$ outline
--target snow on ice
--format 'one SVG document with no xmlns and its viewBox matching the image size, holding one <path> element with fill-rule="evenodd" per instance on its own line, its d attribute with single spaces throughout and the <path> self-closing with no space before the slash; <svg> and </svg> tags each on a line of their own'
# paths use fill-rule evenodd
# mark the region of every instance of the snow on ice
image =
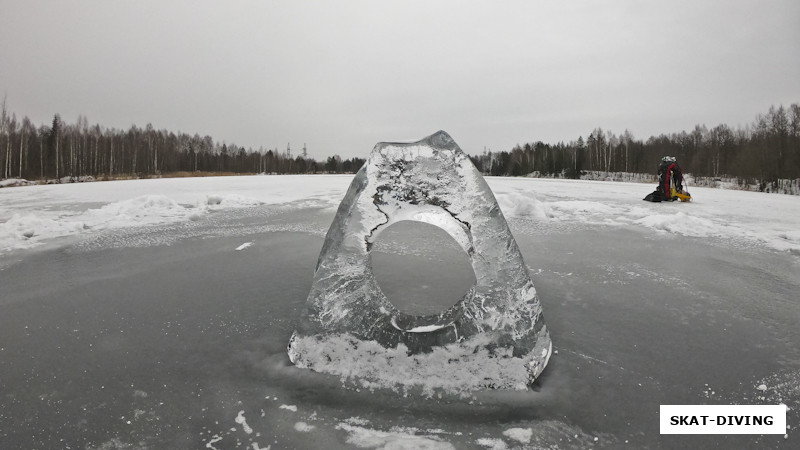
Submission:
<svg viewBox="0 0 800 450">
<path fill-rule="evenodd" d="M 377 430 L 342 422 L 335 428 L 346 431 L 349 435 L 346 442 L 360 448 L 412 449 L 422 449 L 441 450 L 456 449 L 453 445 L 442 440 L 437 436 L 415 434 L 416 430 L 403 429 L 399 427 L 388 431 Z"/>
<path fill-rule="evenodd" d="M 243 431 L 247 434 L 251 434 L 253 433 L 253 429 L 248 425 L 244 416 L 244 411 L 239 411 L 239 412 L 236 418 L 235 417 L 235 422 L 241 425 L 243 429 Z"/>
<path fill-rule="evenodd" d="M 347 175 L 286 175 L 135 180 L 28 186 L 0 189 L 0 255 L 19 249 L 30 248 L 58 238 L 99 231 L 200 219 L 212 211 L 229 208 L 296 202 L 313 199 L 334 206 L 340 202 L 352 178 Z M 506 217 L 568 224 L 573 222 L 606 226 L 637 227 L 678 235 L 743 240 L 774 249 L 800 254 L 800 197 L 733 190 L 691 187 L 693 202 L 684 204 L 650 204 L 640 200 L 653 187 L 646 184 L 575 180 L 487 177 L 487 181 Z"/>
<path fill-rule="evenodd" d="M 248 248 L 253 245 L 253 242 L 246 242 L 235 248 L 235 251 L 240 251 L 245 249 Z"/>
<path fill-rule="evenodd" d="M 504 431 L 503 434 L 505 436 L 515 440 L 524 444 L 530 443 L 532 436 L 533 432 L 531 428 L 511 428 Z"/>
<path fill-rule="evenodd" d="M 483 447 L 493 450 L 504 450 L 508 448 L 507 444 L 502 439 L 496 438 L 480 438 L 475 441 L 475 443 Z"/>
<path fill-rule="evenodd" d="M 294 426 L 294 428 L 296 431 L 305 433 L 313 431 L 316 427 L 314 426 L 301 421 L 302 422 L 296 422 Z"/>
<path fill-rule="evenodd" d="M 252 207 L 257 205 L 287 203 L 314 197 L 323 202 L 338 203 L 349 180 L 347 176 L 323 176 L 307 178 L 305 184 L 298 179 L 282 176 L 225 177 L 130 180 L 106 182 L 31 186 L 0 190 L 0 254 L 15 250 L 33 247 L 56 238 L 97 231 L 198 220 L 211 212 L 224 209 Z"/>
</svg>

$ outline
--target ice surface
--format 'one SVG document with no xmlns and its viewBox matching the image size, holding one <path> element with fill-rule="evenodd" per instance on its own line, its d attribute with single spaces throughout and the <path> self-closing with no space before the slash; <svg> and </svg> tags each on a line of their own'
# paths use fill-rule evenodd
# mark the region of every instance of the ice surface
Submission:
<svg viewBox="0 0 800 450">
<path fill-rule="evenodd" d="M 552 347 L 537 295 L 521 255 L 493 193 L 469 159 L 447 133 L 441 131 L 413 144 L 379 143 L 352 182 L 328 232 L 319 257 L 310 294 L 287 352 L 295 365 L 352 379 L 368 387 L 420 388 L 429 396 L 437 388 L 459 393 L 485 388 L 525 389 L 546 367 Z M 439 227 L 452 236 L 469 257 L 476 279 L 475 285 L 452 307 L 436 315 L 412 316 L 399 311 L 387 298 L 373 276 L 369 252 L 380 233 L 393 224 L 403 220 L 419 221 Z"/>
<path fill-rule="evenodd" d="M 694 203 L 647 205 L 633 184 L 539 179 L 487 178 L 520 248 L 544 308 L 556 352 L 533 392 L 492 390 L 476 393 L 468 400 L 397 395 L 389 390 L 342 390 L 340 380 L 291 365 L 284 349 L 312 284 L 314 268 L 325 234 L 353 176 L 262 176 L 180 180 L 159 192 L 165 180 L 89 183 L 77 187 L 93 189 L 62 203 L 71 185 L 56 186 L 40 199 L 38 186 L 5 189 L 0 192 L 0 217 L 7 213 L 80 212 L 110 203 L 145 195 L 163 195 L 183 205 L 195 203 L 183 190 L 204 201 L 207 195 L 241 194 L 266 202 L 282 202 L 276 193 L 286 189 L 301 198 L 290 204 L 212 211 L 192 223 L 82 233 L 85 238 L 64 240 L 66 245 L 0 255 L 0 392 L 0 448 L 253 448 L 356 448 L 372 436 L 386 448 L 412 447 L 426 439 L 457 448 L 484 448 L 478 441 L 509 448 L 787 448 L 796 444 L 800 418 L 800 314 L 796 298 L 800 288 L 800 257 L 771 247 L 774 238 L 800 230 L 800 197 L 693 188 Z M 788 436 L 659 435 L 658 404 L 787 404 Z M 715 237 L 694 237 L 634 223 L 639 217 L 680 214 L 709 220 L 721 232 Z M 111 247 L 104 236 L 132 237 L 136 233 L 160 238 L 143 248 Z M 542 220 L 512 209 L 511 200 L 537 205 L 551 214 Z M 526 445 L 504 433 L 513 427 L 534 431 Z M 392 228 L 381 234 L 372 252 L 375 257 Z M 297 422 L 316 427 L 307 433 L 294 430 Z M 235 421 L 241 410 L 252 433 Z M 257 244 L 237 253 L 234 248 L 250 240 Z M 588 202 L 608 209 L 580 207 L 578 202 Z M 795 249 L 800 241 L 781 239 Z"/>
</svg>

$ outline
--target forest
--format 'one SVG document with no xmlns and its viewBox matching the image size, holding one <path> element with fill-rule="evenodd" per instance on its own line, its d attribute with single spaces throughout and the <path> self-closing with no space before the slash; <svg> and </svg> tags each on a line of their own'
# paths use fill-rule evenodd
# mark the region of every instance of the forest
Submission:
<svg viewBox="0 0 800 450">
<path fill-rule="evenodd" d="M 150 123 L 143 128 L 135 125 L 126 130 L 102 127 L 98 124 L 90 125 L 86 117 L 80 115 L 74 124 L 66 123 L 57 113 L 49 125 L 35 126 L 26 116 L 19 121 L 14 113 L 9 113 L 4 100 L 0 120 L 0 156 L 3 166 L 0 178 L 20 178 L 30 180 L 56 180 L 62 182 L 87 178 L 100 179 L 145 178 L 154 176 L 275 173 L 282 174 L 331 173 L 349 173 L 357 171 L 366 160 L 359 158 L 342 159 L 339 155 L 331 156 L 321 163 L 308 156 L 305 146 L 293 157 L 290 144 L 284 150 L 259 148 L 255 150 L 216 141 L 211 137 L 155 129 Z"/>
<path fill-rule="evenodd" d="M 757 115 L 753 123 L 743 128 L 734 129 L 722 123 L 710 129 L 703 125 L 697 125 L 692 131 L 658 135 L 644 140 L 636 139 L 628 129 L 619 135 L 599 128 L 594 129 L 585 140 L 582 136 L 568 143 L 547 144 L 540 141 L 518 145 L 509 151 L 487 152 L 471 158 L 482 173 L 494 175 L 521 176 L 525 175 L 576 178 L 587 172 L 615 172 L 655 174 L 660 158 L 667 155 L 676 157 L 684 172 L 698 177 L 739 178 L 743 183 L 768 185 L 779 180 L 792 180 L 800 178 L 800 105 L 795 103 L 788 108 L 771 106 L 767 113 Z"/>
<path fill-rule="evenodd" d="M 87 179 L 143 178 L 156 176 L 273 173 L 279 174 L 354 173 L 366 160 L 357 157 L 343 159 L 336 154 L 320 162 L 308 156 L 305 144 L 294 157 L 290 144 L 285 150 L 260 148 L 256 150 L 216 141 L 211 137 L 155 129 L 151 124 L 141 127 L 133 125 L 127 130 L 90 125 L 86 117 L 80 115 L 74 123 L 66 123 L 57 113 L 50 124 L 35 125 L 26 117 L 18 120 L 16 114 L 9 112 L 4 98 L 0 120 L 0 179 L 19 178 L 31 180 L 64 182 Z M 577 178 L 589 172 L 616 172 L 654 174 L 660 158 L 665 155 L 676 156 L 684 172 L 699 177 L 737 178 L 744 183 L 768 186 L 781 180 L 800 179 L 800 104 L 771 107 L 766 113 L 757 115 L 753 123 L 736 129 L 724 124 L 709 128 L 699 124 L 692 130 L 638 139 L 628 130 L 620 134 L 598 128 L 592 130 L 588 137 L 554 144 L 538 141 L 517 145 L 508 151 L 488 152 L 470 157 L 483 174 L 501 176 L 535 176 Z"/>
</svg>

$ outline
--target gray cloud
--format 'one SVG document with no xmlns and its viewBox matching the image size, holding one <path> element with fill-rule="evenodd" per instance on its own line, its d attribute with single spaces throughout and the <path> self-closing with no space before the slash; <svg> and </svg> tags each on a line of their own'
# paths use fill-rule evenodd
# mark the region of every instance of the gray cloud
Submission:
<svg viewBox="0 0 800 450">
<path fill-rule="evenodd" d="M 696 123 L 744 125 L 773 104 L 799 102 L 800 58 L 800 3 L 793 1 L 755 1 L 403 2 L 157 2 L 51 2 L 2 0 L 0 23 L 0 90 L 7 92 L 10 109 L 37 122 L 49 122 L 56 111 L 71 122 L 81 113 L 108 127 L 152 124 L 156 127 L 201 134 L 250 147 L 300 147 L 306 143 L 312 156 L 364 156 L 377 141 L 415 139 L 442 128 L 448 131 L 467 152 L 477 153 L 485 147 L 505 151 L 518 142 L 573 140 L 598 126 L 620 132 L 628 127 L 637 137 L 692 128 Z"/>
</svg>

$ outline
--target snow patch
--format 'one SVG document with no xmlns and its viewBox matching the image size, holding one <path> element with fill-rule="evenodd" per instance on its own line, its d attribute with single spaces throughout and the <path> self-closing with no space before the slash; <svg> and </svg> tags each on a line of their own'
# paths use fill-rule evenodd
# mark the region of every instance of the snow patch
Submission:
<svg viewBox="0 0 800 450">
<path fill-rule="evenodd" d="M 37 184 L 24 179 L 16 178 L 11 178 L 13 179 L 0 180 L 0 188 L 10 187 L 27 186 L 35 185 Z"/>
<path fill-rule="evenodd" d="M 556 201 L 547 203 L 547 205 L 553 212 L 553 216 L 580 215 L 611 215 L 620 211 L 608 205 L 601 202 L 580 200 L 566 200 L 564 201 Z"/>
<path fill-rule="evenodd" d="M 213 195 L 207 195 L 205 203 L 206 205 L 214 207 L 249 207 L 261 205 L 262 202 L 254 198 L 233 194 L 217 194 Z"/>
<path fill-rule="evenodd" d="M 312 197 L 318 203 L 338 203 L 350 180 L 351 176 L 294 176 L 252 177 L 240 176 L 235 177 L 181 178 L 113 181 L 98 183 L 75 183 L 29 186 L 21 189 L 3 189 L 0 198 L 0 253 L 35 247 L 50 239 L 103 230 L 110 230 L 199 220 L 211 212 L 225 209 L 251 207 L 260 205 L 293 202 Z M 3 180 L 5 186 L 21 183 L 14 180 Z"/>
<path fill-rule="evenodd" d="M 0 251 L 11 249 L 27 248 L 33 246 L 41 240 L 46 238 L 80 233 L 89 227 L 84 222 L 58 217 L 51 218 L 39 216 L 32 214 L 15 214 L 9 219 L 0 225 Z"/>
<path fill-rule="evenodd" d="M 453 445 L 436 436 L 414 434 L 416 430 L 396 427 L 388 431 L 375 430 L 342 422 L 337 425 L 335 429 L 344 430 L 349 434 L 347 438 L 346 442 L 357 447 L 362 448 L 407 449 L 419 449 L 442 450 L 456 449 Z"/>
<path fill-rule="evenodd" d="M 635 221 L 634 223 L 657 230 L 664 231 L 694 237 L 704 237 L 715 236 L 723 234 L 723 227 L 714 223 L 713 221 L 690 215 L 683 212 L 679 212 L 674 214 L 655 214 L 644 217 Z"/>
<path fill-rule="evenodd" d="M 194 211 L 163 195 L 146 195 L 108 204 L 97 209 L 87 210 L 88 222 L 92 228 L 123 228 L 132 226 L 168 223 L 185 219 Z"/>
<path fill-rule="evenodd" d="M 244 411 L 239 411 L 239 412 L 236 418 L 235 417 L 235 422 L 241 425 L 243 429 L 243 431 L 247 434 L 252 434 L 253 430 L 249 425 L 248 425 L 244 416 Z"/>
<path fill-rule="evenodd" d="M 475 443 L 483 447 L 488 448 L 492 450 L 504 450 L 508 448 L 507 444 L 502 439 L 496 438 L 480 438 L 475 441 Z"/>
<path fill-rule="evenodd" d="M 299 432 L 308 432 L 313 431 L 316 427 L 312 425 L 310 425 L 305 422 L 298 422 L 294 424 L 294 429 Z"/>
<path fill-rule="evenodd" d="M 473 391 L 485 389 L 487 380 L 491 380 L 493 388 L 526 390 L 530 378 L 525 364 L 534 360 L 543 352 L 549 352 L 549 348 L 534 347 L 527 356 L 513 357 L 511 348 L 495 348 L 492 353 L 485 346 L 491 342 L 491 337 L 486 334 L 477 335 L 464 342 L 435 348 L 429 353 L 409 355 L 405 344 L 399 344 L 395 349 L 385 348 L 375 341 L 362 341 L 348 334 L 331 334 L 324 337 L 295 337 L 293 348 L 298 350 L 290 355 L 296 366 L 340 376 L 344 381 L 349 380 L 361 387 L 369 389 L 384 388 L 395 391 L 419 388 L 424 396 L 432 397 L 438 390 L 465 397 Z M 546 326 L 539 332 L 546 333 Z M 442 365 L 443 361 L 452 363 Z"/>
<path fill-rule="evenodd" d="M 253 245 L 253 242 L 247 242 L 242 244 L 235 249 L 235 251 L 240 251 L 245 249 Z"/>
<path fill-rule="evenodd" d="M 531 428 L 511 428 L 504 431 L 503 435 L 510 438 L 522 443 L 526 444 L 530 443 L 533 432 Z"/>
<path fill-rule="evenodd" d="M 104 230 L 196 220 L 200 220 L 212 211 L 265 204 L 286 204 L 291 206 L 338 205 L 353 176 L 289 175 L 264 177 L 219 177 L 131 180 L 27 186 L 0 191 L 0 253 L 34 247 L 50 239 Z M 686 236 L 743 239 L 774 249 L 800 254 L 800 229 L 796 220 L 800 215 L 800 197 L 698 187 L 692 187 L 693 202 L 689 203 L 647 203 L 641 199 L 653 189 L 634 183 L 493 177 L 486 177 L 505 216 L 564 224 L 615 226 L 641 226 L 661 232 Z M 5 186 L 19 181 L 4 179 Z"/>
<path fill-rule="evenodd" d="M 205 447 L 212 450 L 219 450 L 213 445 L 219 442 L 223 439 L 220 435 L 215 435 L 206 443 Z"/>
<path fill-rule="evenodd" d="M 496 198 L 504 214 L 509 217 L 528 217 L 539 220 L 546 221 L 553 217 L 554 214 L 549 206 L 535 197 L 532 193 L 526 194 L 519 192 L 510 192 L 504 194 L 496 195 Z"/>
<path fill-rule="evenodd" d="M 350 425 L 359 425 L 363 426 L 369 424 L 371 420 L 360 418 L 362 417 L 351 417 L 347 419 L 346 418 L 344 422 Z"/>
</svg>

